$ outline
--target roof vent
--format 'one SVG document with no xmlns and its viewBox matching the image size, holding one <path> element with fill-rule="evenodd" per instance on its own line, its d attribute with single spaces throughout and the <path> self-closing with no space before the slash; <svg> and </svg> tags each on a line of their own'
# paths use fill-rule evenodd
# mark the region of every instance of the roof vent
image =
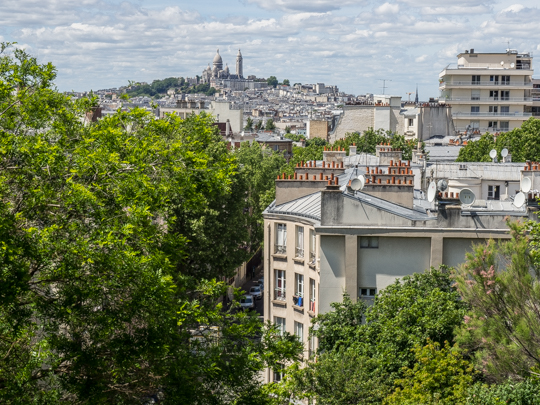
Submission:
<svg viewBox="0 0 540 405">
<path fill-rule="evenodd" d="M 475 53 L 474 52 L 474 48 L 471 48 L 470 51 L 471 54 Z"/>
</svg>

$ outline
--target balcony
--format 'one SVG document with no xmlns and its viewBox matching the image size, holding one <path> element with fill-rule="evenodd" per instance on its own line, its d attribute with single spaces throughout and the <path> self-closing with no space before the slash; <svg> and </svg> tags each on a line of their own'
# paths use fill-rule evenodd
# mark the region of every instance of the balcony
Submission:
<svg viewBox="0 0 540 405">
<path fill-rule="evenodd" d="M 516 112 L 453 112 L 451 117 L 458 119 L 464 118 L 479 117 L 493 118 L 494 117 L 501 117 L 505 119 L 517 119 L 528 118 L 532 116 L 532 113 Z"/>
<path fill-rule="evenodd" d="M 274 300 L 281 301 L 285 301 L 286 299 L 286 289 L 284 288 L 276 287 L 275 290 L 274 296 Z"/>
<path fill-rule="evenodd" d="M 275 248 L 275 252 L 273 253 L 281 255 L 286 255 L 286 245 L 277 245 L 276 243 Z"/>
<path fill-rule="evenodd" d="M 465 81 L 452 81 L 454 80 L 448 82 L 444 81 L 439 83 L 439 88 L 443 89 L 451 87 L 464 87 L 468 88 L 473 87 L 482 87 L 480 86 L 488 87 L 490 86 L 500 88 L 500 87 L 507 88 L 532 88 L 532 82 L 527 82 L 509 81 L 511 82 L 503 81 L 473 81 L 469 80 Z"/>
<path fill-rule="evenodd" d="M 483 134 L 487 132 L 492 133 L 499 133 L 508 132 L 512 129 L 507 128 L 503 128 L 485 127 L 479 127 L 481 128 L 476 128 L 470 129 L 468 130 L 476 131 L 479 135 Z M 455 127 L 456 132 L 461 132 L 465 133 L 467 129 L 466 125 L 461 127 Z"/>
<path fill-rule="evenodd" d="M 484 98 L 462 97 L 452 97 L 444 99 L 445 102 L 459 103 L 472 104 L 485 102 L 488 103 L 498 102 L 502 101 L 511 103 L 515 102 L 519 103 L 532 102 L 534 98 L 530 97 L 490 97 Z"/>
</svg>

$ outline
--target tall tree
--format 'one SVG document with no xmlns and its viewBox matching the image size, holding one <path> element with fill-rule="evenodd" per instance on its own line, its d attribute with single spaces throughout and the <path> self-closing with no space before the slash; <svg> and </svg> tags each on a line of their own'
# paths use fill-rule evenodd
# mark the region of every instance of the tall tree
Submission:
<svg viewBox="0 0 540 405">
<path fill-rule="evenodd" d="M 271 118 L 267 120 L 265 124 L 265 128 L 267 131 L 271 131 L 275 130 L 276 127 L 274 123 L 273 118 L 272 120 Z"/>
<path fill-rule="evenodd" d="M 253 119 L 250 117 L 248 117 L 246 121 L 246 125 L 244 129 L 247 130 L 252 130 L 253 128 Z"/>
<path fill-rule="evenodd" d="M 263 368 L 295 357 L 300 347 L 292 336 L 279 337 L 252 315 L 236 314 L 234 306 L 226 309 L 217 300 L 228 286 L 211 278 L 228 275 L 245 258 L 249 224 L 244 215 L 246 188 L 236 160 L 227 150 L 209 116 L 192 116 L 183 121 L 173 116 L 160 120 L 140 109 L 119 113 L 95 123 L 85 123 L 83 119 L 93 100 L 72 101 L 51 88 L 56 73 L 52 65 L 40 65 L 23 51 L 3 47 L 0 67 L 0 245 L 0 402 L 9 404 L 44 403 L 137 403 L 152 395 L 163 396 L 170 403 L 245 403 L 262 389 L 257 377 Z"/>
<path fill-rule="evenodd" d="M 274 76 L 270 76 L 267 80 L 268 87 L 269 86 L 274 87 L 274 88 L 278 85 L 278 81 L 276 77 Z"/>
</svg>

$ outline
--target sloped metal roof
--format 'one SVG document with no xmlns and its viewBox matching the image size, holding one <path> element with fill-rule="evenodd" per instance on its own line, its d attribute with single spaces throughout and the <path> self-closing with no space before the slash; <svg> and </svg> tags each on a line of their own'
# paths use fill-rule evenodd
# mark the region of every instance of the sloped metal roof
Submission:
<svg viewBox="0 0 540 405">
<path fill-rule="evenodd" d="M 321 192 L 317 192 L 291 201 L 290 201 L 280 205 L 276 206 L 274 200 L 267 208 L 264 213 L 268 213 L 299 216 L 312 219 L 320 222 L 321 218 Z"/>
</svg>

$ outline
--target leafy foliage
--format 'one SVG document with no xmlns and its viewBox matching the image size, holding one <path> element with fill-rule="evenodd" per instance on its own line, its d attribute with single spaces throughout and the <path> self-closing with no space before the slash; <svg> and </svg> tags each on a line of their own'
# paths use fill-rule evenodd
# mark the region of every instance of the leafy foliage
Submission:
<svg viewBox="0 0 540 405">
<path fill-rule="evenodd" d="M 429 341 L 441 344 L 454 338 L 453 329 L 462 323 L 466 308 L 453 286 L 445 267 L 439 270 L 434 269 L 422 274 L 418 273 L 395 282 L 377 295 L 372 306 L 367 308 L 362 301 L 352 302 L 346 295 L 342 303 L 333 304 L 333 312 L 318 315 L 313 322 L 319 326 L 310 332 L 319 339 L 320 349 L 317 359 L 308 363 L 293 376 L 296 396 L 311 398 L 322 404 L 352 404 L 379 403 L 393 391 L 394 380 L 403 378 L 403 368 L 412 368 L 417 361 L 412 349 Z"/>
<path fill-rule="evenodd" d="M 132 97 L 141 96 L 147 96 L 152 97 L 167 94 L 168 90 L 173 89 L 178 89 L 178 92 L 192 94 L 202 93 L 208 96 L 214 95 L 216 93 L 216 89 L 210 86 L 208 83 L 204 84 L 191 85 L 187 83 L 183 77 L 177 78 L 172 77 L 161 80 L 155 80 L 150 84 L 129 83 L 131 88 L 127 90 L 127 94 Z"/>
<path fill-rule="evenodd" d="M 538 304 L 540 300 L 540 282 L 538 242 L 540 238 L 540 224 L 531 222 L 524 224 L 508 222 L 513 239 L 497 243 L 491 240 L 486 244 L 477 246 L 472 253 L 467 255 L 467 262 L 457 270 L 456 280 L 460 293 L 471 306 L 471 310 L 465 319 L 465 324 L 460 333 L 461 340 L 476 351 L 478 365 L 493 378 L 504 381 L 507 377 L 527 377 L 532 367 L 539 368 L 540 319 L 538 315 Z"/>
<path fill-rule="evenodd" d="M 173 115 L 161 120 L 138 108 L 89 124 L 82 119 L 93 100 L 72 101 L 51 88 L 56 73 L 52 65 L 40 65 L 23 51 L 16 50 L 1 56 L 0 73 L 0 211 L 0 402 L 11 404 L 46 403 L 138 403 L 150 396 L 163 396 L 168 402 L 198 404 L 247 403 L 262 390 L 258 375 L 263 368 L 295 358 L 301 349 L 294 336 L 279 337 L 273 328 L 264 327 L 256 317 L 236 311 L 235 305 L 225 308 L 219 301 L 229 286 L 211 279 L 226 277 L 248 256 L 250 218 L 244 214 L 249 208 L 246 192 L 250 190 L 236 159 L 227 149 L 208 115 L 190 116 L 184 121 Z"/>
<path fill-rule="evenodd" d="M 269 86 L 276 88 L 277 84 L 278 86 L 278 81 L 276 77 L 274 76 L 270 76 L 267 80 L 268 87 Z"/>
<path fill-rule="evenodd" d="M 395 381 L 400 386 L 394 393 L 385 399 L 384 405 L 429 405 L 433 404 L 450 405 L 463 404 L 469 386 L 472 385 L 475 372 L 471 363 L 465 360 L 460 350 L 455 344 L 452 348 L 446 341 L 443 348 L 439 343 L 429 341 L 425 347 L 418 345 L 414 348 L 416 362 L 413 368 L 404 368 L 403 377 Z"/>
<path fill-rule="evenodd" d="M 265 130 L 270 131 L 276 130 L 275 129 L 276 127 L 274 123 L 273 119 L 268 119 L 265 124 Z"/>
<path fill-rule="evenodd" d="M 507 148 L 512 155 L 512 160 L 516 162 L 523 162 L 527 160 L 536 161 L 540 161 L 540 144 L 537 139 L 540 133 L 540 120 L 532 116 L 519 127 L 508 132 L 499 134 L 496 138 L 491 134 L 487 133 L 481 136 L 480 140 L 474 141 L 469 141 L 467 145 L 461 148 L 460 152 L 456 161 L 463 162 L 491 162 L 489 154 L 490 150 L 495 149 L 498 154 L 498 160 L 502 159 L 501 153 L 502 149 Z"/>
<path fill-rule="evenodd" d="M 467 394 L 466 404 L 471 405 L 504 405 L 508 404 L 521 405 L 537 404 L 540 403 L 540 387 L 538 381 L 529 379 L 524 381 L 514 381 L 510 380 L 502 383 L 489 385 L 481 383 L 475 384 L 468 389 Z"/>
</svg>

